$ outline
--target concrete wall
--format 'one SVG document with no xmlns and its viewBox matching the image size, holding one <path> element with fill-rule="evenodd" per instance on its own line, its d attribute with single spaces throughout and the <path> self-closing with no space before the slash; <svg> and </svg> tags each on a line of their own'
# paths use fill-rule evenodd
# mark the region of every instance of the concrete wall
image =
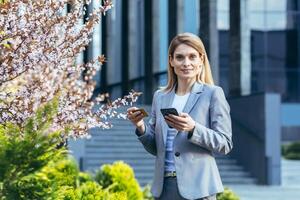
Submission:
<svg viewBox="0 0 300 200">
<path fill-rule="evenodd" d="M 227 99 L 231 107 L 231 111 L 233 130 L 233 137 L 234 147 L 231 155 L 239 161 L 251 174 L 257 178 L 260 184 L 273 185 L 279 185 L 281 182 L 281 133 L 280 110 L 280 95 L 276 94 L 268 94 L 263 93 L 259 94 Z"/>
</svg>

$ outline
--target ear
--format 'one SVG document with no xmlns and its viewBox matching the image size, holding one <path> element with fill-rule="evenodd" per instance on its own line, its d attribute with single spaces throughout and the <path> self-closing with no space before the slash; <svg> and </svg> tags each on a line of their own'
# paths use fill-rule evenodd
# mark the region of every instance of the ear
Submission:
<svg viewBox="0 0 300 200">
<path fill-rule="evenodd" d="M 205 55 L 201 55 L 200 53 L 200 61 L 201 65 L 203 65 L 205 60 Z"/>
<path fill-rule="evenodd" d="M 174 68 L 173 59 L 173 58 L 170 54 L 169 56 L 169 62 L 172 68 L 173 66 Z"/>
</svg>

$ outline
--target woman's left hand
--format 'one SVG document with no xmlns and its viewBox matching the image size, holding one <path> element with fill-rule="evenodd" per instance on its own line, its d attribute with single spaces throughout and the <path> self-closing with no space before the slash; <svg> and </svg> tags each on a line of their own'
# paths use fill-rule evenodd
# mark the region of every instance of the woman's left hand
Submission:
<svg viewBox="0 0 300 200">
<path fill-rule="evenodd" d="M 193 130 L 195 126 L 196 123 L 195 122 L 187 113 L 180 113 L 179 116 L 173 115 L 171 114 L 165 117 L 167 124 L 179 131 L 186 131 L 188 132 Z"/>
</svg>

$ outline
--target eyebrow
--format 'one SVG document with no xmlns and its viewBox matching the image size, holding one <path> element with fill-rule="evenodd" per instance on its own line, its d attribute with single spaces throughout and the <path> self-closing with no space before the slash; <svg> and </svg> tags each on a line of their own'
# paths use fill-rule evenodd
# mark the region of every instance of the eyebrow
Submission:
<svg viewBox="0 0 300 200">
<path fill-rule="evenodd" d="M 175 56 L 180 55 L 197 55 L 197 53 L 193 53 L 195 52 L 187 54 L 181 53 L 175 53 Z"/>
</svg>

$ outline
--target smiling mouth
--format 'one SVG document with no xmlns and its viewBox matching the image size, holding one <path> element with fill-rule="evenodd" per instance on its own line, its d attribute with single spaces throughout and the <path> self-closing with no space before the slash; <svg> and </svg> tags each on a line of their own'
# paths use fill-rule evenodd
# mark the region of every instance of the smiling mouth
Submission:
<svg viewBox="0 0 300 200">
<path fill-rule="evenodd" d="M 182 69 L 181 71 L 185 73 L 192 71 L 192 69 Z"/>
</svg>

